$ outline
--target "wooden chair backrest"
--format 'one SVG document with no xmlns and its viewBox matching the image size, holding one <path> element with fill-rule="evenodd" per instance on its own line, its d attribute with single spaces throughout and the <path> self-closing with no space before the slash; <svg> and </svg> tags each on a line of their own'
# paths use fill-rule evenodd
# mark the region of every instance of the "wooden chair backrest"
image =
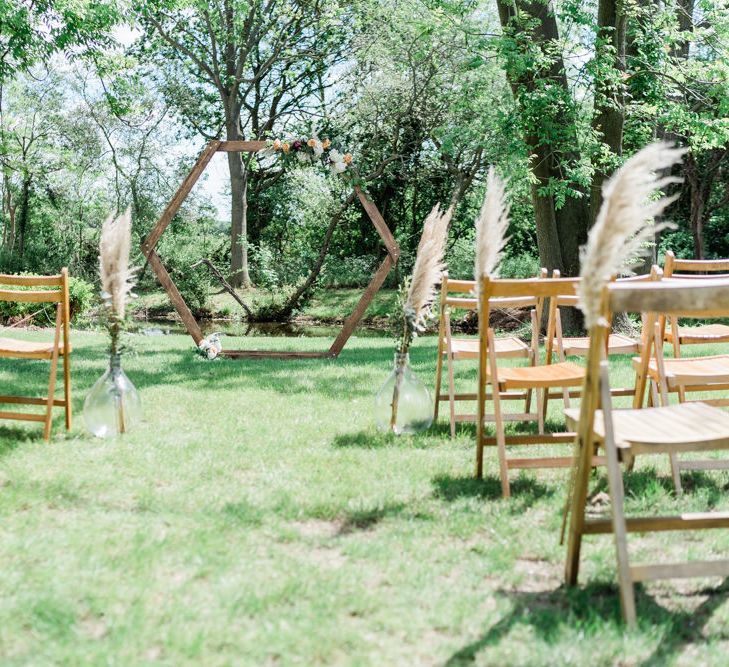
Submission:
<svg viewBox="0 0 729 667">
<path fill-rule="evenodd" d="M 663 274 L 666 278 L 673 277 L 679 277 L 689 279 L 705 279 L 707 274 L 723 274 L 723 277 L 729 278 L 729 259 L 700 260 L 680 259 L 676 258 L 672 250 L 668 250 L 665 254 Z"/>
<path fill-rule="evenodd" d="M 63 333 L 63 345 L 66 355 L 69 351 L 70 321 L 70 299 L 68 270 L 64 267 L 59 274 L 47 276 L 28 276 L 0 274 L 0 301 L 34 303 L 57 303 L 55 346 L 58 347 L 60 334 Z M 49 288 L 47 289 L 13 289 L 15 288 Z"/>
<path fill-rule="evenodd" d="M 649 282 L 654 282 L 662 279 L 662 270 L 657 265 L 653 265 L 651 269 L 650 273 L 625 277 L 613 278 L 613 282 L 617 284 L 633 284 Z M 579 300 L 577 295 L 564 294 L 552 299 L 550 303 L 550 307 L 553 311 L 560 307 L 579 307 Z M 547 353 L 550 357 L 554 348 L 554 337 L 561 338 L 561 326 L 558 331 L 547 331 Z M 550 312 L 550 318 L 556 325 L 558 318 L 558 313 L 554 312 Z M 610 313 L 607 320 L 611 328 L 612 324 L 612 318 L 614 313 Z M 559 278 L 560 274 L 558 270 L 553 271 L 553 278 Z M 644 327 L 641 334 L 641 340 L 645 335 Z M 561 348 L 561 340 L 558 340 L 558 348 Z"/>
<path fill-rule="evenodd" d="M 68 300 L 68 272 L 64 268 L 60 274 L 48 276 L 29 276 L 0 274 L 0 301 L 13 302 L 54 303 L 62 303 Z M 55 289 L 12 289 L 17 287 L 28 288 L 43 287 Z"/>
<path fill-rule="evenodd" d="M 446 271 L 442 275 L 440 306 L 441 312 L 447 307 L 453 309 L 478 310 L 478 300 L 476 296 L 476 280 L 462 280 L 450 279 Z M 538 306 L 537 299 L 532 297 L 512 297 L 492 300 L 493 309 L 504 308 L 529 308 Z M 546 278 L 547 273 L 546 269 L 541 269 L 539 279 Z"/>
<path fill-rule="evenodd" d="M 550 304 L 558 299 L 575 295 L 579 282 L 579 278 L 555 278 L 547 280 L 543 278 L 527 279 L 492 279 L 485 277 L 482 284 L 482 300 L 479 321 L 481 330 L 481 322 L 488 324 L 491 310 L 503 300 L 516 299 L 529 299 L 535 302 L 532 319 L 533 339 L 532 347 L 536 348 L 538 333 L 538 329 L 544 307 L 545 301 L 550 300 Z M 547 327 L 548 333 L 554 330 L 554 325 L 551 306 Z M 482 338 L 486 337 L 488 329 L 485 328 L 479 332 Z"/>
</svg>

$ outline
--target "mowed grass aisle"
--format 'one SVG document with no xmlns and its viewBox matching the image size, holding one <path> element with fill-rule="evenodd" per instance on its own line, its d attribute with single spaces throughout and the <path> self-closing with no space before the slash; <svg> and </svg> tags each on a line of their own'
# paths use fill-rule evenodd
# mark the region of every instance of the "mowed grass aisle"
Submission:
<svg viewBox="0 0 729 667">
<path fill-rule="evenodd" d="M 338 360 L 206 361 L 194 354 L 189 338 L 132 336 L 125 367 L 141 393 L 146 418 L 139 429 L 118 441 L 97 441 L 83 434 L 82 397 L 105 367 L 105 339 L 99 334 L 74 332 L 74 376 L 76 423 L 70 437 L 64 435 L 59 412 L 52 444 L 42 443 L 37 426 L 0 425 L 0 653 L 2 664 L 331 665 L 578 665 L 725 664 L 729 640 L 729 586 L 710 595 L 716 580 L 656 584 L 638 593 L 640 629 L 624 634 L 620 624 L 611 538 L 587 539 L 580 589 L 562 588 L 564 549 L 557 542 L 568 472 L 528 473 L 514 480 L 512 500 L 501 501 L 494 451 L 487 451 L 487 479 L 473 480 L 473 431 L 466 429 L 452 442 L 444 422 L 424 436 L 396 439 L 375 432 L 371 410 L 373 394 L 391 370 L 392 348 L 389 339 L 353 338 Z M 631 507 L 697 508 L 726 505 L 727 473 L 685 475 L 688 496 L 680 504 L 671 496 L 665 461 L 640 462 L 628 485 Z M 729 534 L 719 531 L 684 540 L 670 534 L 645 539 L 636 550 L 707 558 L 729 549 Z M 3 360 L 0 372 L 3 392 L 41 386 L 47 367 Z M 432 384 L 435 360 L 435 339 L 419 339 L 412 354 L 417 375 Z M 246 339 L 225 345 L 321 350 L 324 341 L 313 339 Z M 620 374 L 627 382 L 630 363 L 619 361 Z"/>
</svg>

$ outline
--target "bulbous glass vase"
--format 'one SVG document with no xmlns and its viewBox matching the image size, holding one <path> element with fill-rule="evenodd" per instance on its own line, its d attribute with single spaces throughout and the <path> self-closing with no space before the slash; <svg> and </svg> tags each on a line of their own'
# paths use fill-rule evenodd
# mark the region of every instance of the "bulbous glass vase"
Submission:
<svg viewBox="0 0 729 667">
<path fill-rule="evenodd" d="M 111 356 L 109 367 L 93 386 L 86 397 L 83 410 L 84 421 L 89 432 L 100 438 L 109 438 L 129 431 L 137 424 L 141 416 L 141 404 L 138 392 L 121 367 L 120 354 Z"/>
<path fill-rule="evenodd" d="M 396 353 L 392 372 L 375 397 L 375 413 L 376 423 L 379 430 L 393 432 L 398 435 L 405 434 L 413 434 L 429 428 L 433 419 L 433 405 L 431 395 L 428 389 L 417 377 L 412 371 L 408 354 Z"/>
</svg>

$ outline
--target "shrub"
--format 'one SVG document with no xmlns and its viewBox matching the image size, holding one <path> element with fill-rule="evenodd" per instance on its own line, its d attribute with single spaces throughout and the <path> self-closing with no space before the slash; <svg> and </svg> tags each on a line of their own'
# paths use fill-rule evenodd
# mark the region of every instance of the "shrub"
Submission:
<svg viewBox="0 0 729 667">
<path fill-rule="evenodd" d="M 277 260 L 273 250 L 267 243 L 262 241 L 259 245 L 249 243 L 248 248 L 249 268 L 252 282 L 258 286 L 266 288 L 278 287 L 281 283 L 281 277 L 278 270 L 282 264 Z"/>
<path fill-rule="evenodd" d="M 515 279 L 530 278 L 536 277 L 540 269 L 540 265 L 539 258 L 530 254 L 523 254 L 516 256 L 506 256 L 501 263 L 499 274 L 501 278 Z"/>
<path fill-rule="evenodd" d="M 363 287 L 369 284 L 380 260 L 375 256 L 364 255 L 366 256 L 330 256 L 326 259 L 320 282 L 322 286 L 339 288 L 348 287 Z"/>
<path fill-rule="evenodd" d="M 170 242 L 166 242 L 160 252 L 167 270 L 186 303 L 194 311 L 204 310 L 207 304 L 208 298 L 214 282 L 207 267 L 203 265 L 193 266 L 200 258 L 200 251 L 190 246 L 179 247 Z"/>
</svg>

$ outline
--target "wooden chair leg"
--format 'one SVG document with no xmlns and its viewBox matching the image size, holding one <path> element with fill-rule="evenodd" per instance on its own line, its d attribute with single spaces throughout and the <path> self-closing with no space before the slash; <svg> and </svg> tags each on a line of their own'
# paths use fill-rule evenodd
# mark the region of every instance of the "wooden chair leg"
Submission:
<svg viewBox="0 0 729 667">
<path fill-rule="evenodd" d="M 450 432 L 451 438 L 455 438 L 456 432 L 456 422 L 455 399 L 455 385 L 454 378 L 453 359 L 452 355 L 448 352 L 447 359 L 448 382 L 449 388 L 449 405 L 450 427 Z"/>
<path fill-rule="evenodd" d="M 58 365 L 60 336 L 62 320 L 62 308 L 60 304 L 57 309 L 56 327 L 53 352 L 51 357 L 50 364 L 48 391 L 44 428 L 44 434 L 43 436 L 46 441 L 50 440 L 54 399 Z"/>
<path fill-rule="evenodd" d="M 583 530 L 593 446 L 591 442 L 580 439 L 577 444 L 578 449 L 571 493 L 571 503 L 567 552 L 565 571 L 565 579 L 567 584 L 573 586 L 577 583 L 579 569 L 581 545 Z"/>
<path fill-rule="evenodd" d="M 51 362 L 50 378 L 48 388 L 48 400 L 46 406 L 46 410 L 44 426 L 44 432 L 43 436 L 46 441 L 50 440 L 52 420 L 52 414 L 56 380 L 57 368 L 57 359 Z"/>
<path fill-rule="evenodd" d="M 510 489 L 506 451 L 505 426 L 502 416 L 501 405 L 501 389 L 498 383 L 498 369 L 495 354 L 491 354 L 489 359 L 491 368 L 492 387 L 492 397 L 496 435 L 498 457 L 502 491 L 502 495 L 505 499 L 510 497 Z M 488 329 L 488 343 L 491 350 L 495 350 L 495 345 L 493 331 Z"/>
<path fill-rule="evenodd" d="M 631 573 L 627 545 L 627 530 L 624 509 L 624 492 L 623 479 L 615 441 L 610 403 L 611 399 L 609 390 L 607 362 L 601 363 L 601 396 L 603 404 L 604 426 L 605 432 L 604 441 L 609 489 L 612 525 L 614 535 L 616 551 L 618 581 L 620 590 L 621 606 L 625 622 L 632 627 L 636 621 L 636 614 L 634 588 Z"/>
<path fill-rule="evenodd" d="M 545 389 L 536 389 L 537 401 L 538 434 L 544 434 L 544 428 L 545 420 L 548 404 L 548 396 L 549 388 Z"/>
<path fill-rule="evenodd" d="M 435 394 L 433 422 L 437 422 L 439 414 L 440 396 L 442 380 L 442 363 L 443 355 L 440 342 L 439 341 L 438 350 L 438 355 L 436 363 L 435 390 Z"/>
<path fill-rule="evenodd" d="M 72 427 L 71 378 L 70 373 L 70 360 L 68 352 L 63 357 L 64 394 L 65 406 L 65 414 L 66 430 L 70 431 Z"/>
<path fill-rule="evenodd" d="M 494 415 L 497 445 L 497 450 L 502 491 L 502 495 L 505 499 L 510 497 L 510 487 L 506 454 L 505 429 L 504 422 L 502 417 L 499 393 L 497 388 L 492 388 L 493 394 Z"/>
<path fill-rule="evenodd" d="M 655 381 L 651 380 L 650 382 L 650 386 L 649 407 L 658 407 L 660 404 L 658 396 L 658 392 L 657 387 Z"/>
<path fill-rule="evenodd" d="M 678 496 L 683 495 L 682 486 L 680 474 L 680 468 L 678 460 L 677 454 L 673 453 L 669 455 L 672 477 L 675 491 Z"/>
</svg>

